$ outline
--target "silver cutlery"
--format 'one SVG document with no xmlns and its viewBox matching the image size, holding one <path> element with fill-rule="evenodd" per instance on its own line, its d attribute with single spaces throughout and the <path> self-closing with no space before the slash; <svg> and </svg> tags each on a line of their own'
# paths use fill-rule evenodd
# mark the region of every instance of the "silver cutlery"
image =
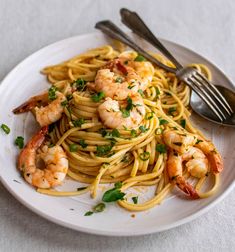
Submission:
<svg viewBox="0 0 235 252">
<path fill-rule="evenodd" d="M 177 77 L 191 87 L 200 97 L 200 98 L 193 93 L 191 100 L 191 105 L 195 112 L 212 121 L 225 125 L 234 126 L 235 122 L 234 109 L 230 106 L 235 104 L 234 96 L 230 94 L 228 103 L 227 99 L 228 89 L 225 91 L 223 87 L 217 87 L 207 80 L 207 78 L 200 73 L 195 68 L 189 67 L 183 67 L 153 34 L 137 14 L 126 9 L 121 9 L 122 22 L 138 35 L 149 42 L 165 55 L 176 67 L 174 68 L 166 66 L 150 55 L 144 50 L 136 44 L 133 40 L 114 24 L 108 20 L 98 22 L 95 27 L 103 32 L 107 35 L 122 42 L 132 48 L 151 62 L 168 71 L 176 74 Z M 198 107 L 198 99 L 202 99 L 205 103 L 201 103 Z M 208 106 L 211 111 L 208 112 Z"/>
</svg>

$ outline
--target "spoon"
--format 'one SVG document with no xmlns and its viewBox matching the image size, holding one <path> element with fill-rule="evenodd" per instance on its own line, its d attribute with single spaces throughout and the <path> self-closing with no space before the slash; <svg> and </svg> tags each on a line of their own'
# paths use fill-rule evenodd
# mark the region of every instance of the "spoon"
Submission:
<svg viewBox="0 0 235 252">
<path fill-rule="evenodd" d="M 226 120 L 221 123 L 218 119 L 216 115 L 211 111 L 207 105 L 196 93 L 192 91 L 191 97 L 190 100 L 190 104 L 192 108 L 194 111 L 195 112 L 204 118 L 212 122 L 222 125 L 226 126 L 235 127 L 235 113 L 230 117 Z M 235 111 L 235 93 L 229 89 L 225 87 L 217 85 L 216 86 L 222 94 L 226 99 L 231 107 L 232 107 L 233 111 Z"/>
</svg>

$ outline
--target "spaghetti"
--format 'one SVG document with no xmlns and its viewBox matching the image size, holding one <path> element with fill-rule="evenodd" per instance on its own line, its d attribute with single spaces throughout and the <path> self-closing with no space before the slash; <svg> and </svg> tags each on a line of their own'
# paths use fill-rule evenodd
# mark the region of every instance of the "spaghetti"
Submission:
<svg viewBox="0 0 235 252">
<path fill-rule="evenodd" d="M 191 113 L 189 108 L 190 90 L 183 82 L 179 81 L 175 75 L 155 66 L 153 79 L 146 89 L 142 94 L 147 116 L 143 120 L 137 128 L 123 128 L 116 130 L 106 128 L 100 119 L 97 109 L 103 100 L 97 102 L 91 99 L 93 94 L 86 86 L 86 82 L 94 81 L 97 71 L 111 60 L 115 59 L 124 53 L 108 45 L 88 51 L 57 65 L 46 67 L 41 72 L 47 76 L 49 82 L 64 94 L 70 89 L 72 83 L 77 83 L 79 87 L 68 99 L 62 118 L 51 126 L 50 135 L 53 143 L 61 146 L 66 151 L 69 162 L 68 176 L 80 182 L 89 184 L 89 187 L 78 192 L 62 192 L 46 189 L 37 189 L 41 193 L 57 196 L 69 196 L 78 195 L 90 191 L 92 198 L 96 197 L 99 184 L 122 182 L 120 190 L 124 192 L 129 188 L 135 186 L 156 186 L 156 193 L 153 198 L 143 203 L 134 204 L 127 200 L 119 200 L 118 204 L 122 207 L 131 211 L 143 211 L 161 203 L 174 187 L 175 183 L 170 180 L 166 169 L 167 153 L 163 139 L 163 131 L 172 130 L 182 134 L 195 134 L 203 137 L 200 131 L 192 126 L 189 118 Z M 208 177 L 197 179 L 196 189 L 201 198 L 208 197 L 214 193 L 219 184 L 219 175 L 215 175 L 214 184 L 211 190 L 205 193 L 199 192 Z M 197 69 L 211 79 L 211 73 L 205 65 L 199 64 L 193 64 Z M 151 54 L 166 65 L 172 67 L 175 66 L 159 54 Z M 131 52 L 134 58 L 139 55 L 135 52 Z M 191 176 L 185 170 L 184 177 Z"/>
</svg>

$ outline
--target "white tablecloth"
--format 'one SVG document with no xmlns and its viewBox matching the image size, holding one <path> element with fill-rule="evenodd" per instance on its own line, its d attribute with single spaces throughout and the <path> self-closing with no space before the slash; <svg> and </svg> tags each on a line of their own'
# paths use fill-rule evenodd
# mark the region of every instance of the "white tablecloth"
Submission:
<svg viewBox="0 0 235 252">
<path fill-rule="evenodd" d="M 4 77 L 16 64 L 35 51 L 46 45 L 61 39 L 80 34 L 93 32 L 95 22 L 104 19 L 111 19 L 120 25 L 119 11 L 120 7 L 126 7 L 137 11 L 156 34 L 160 37 L 168 39 L 189 47 L 208 58 L 224 70 L 231 79 L 235 82 L 235 73 L 234 69 L 235 63 L 235 2 L 231 0 L 210 0 L 204 1 L 182 0 L 174 1 L 166 0 L 162 1 L 154 0 L 106 0 L 101 1 L 87 0 L 80 1 L 76 0 L 42 0 L 38 1 L 28 0 L 0 0 L 0 80 Z M 81 233 L 64 228 L 49 222 L 33 213 L 14 199 L 0 183 L 0 251 L 131 251 L 235 251 L 235 195 L 235 190 L 224 200 L 206 214 L 192 222 L 166 232 L 140 237 L 119 238 L 115 237 L 102 237 Z"/>
</svg>

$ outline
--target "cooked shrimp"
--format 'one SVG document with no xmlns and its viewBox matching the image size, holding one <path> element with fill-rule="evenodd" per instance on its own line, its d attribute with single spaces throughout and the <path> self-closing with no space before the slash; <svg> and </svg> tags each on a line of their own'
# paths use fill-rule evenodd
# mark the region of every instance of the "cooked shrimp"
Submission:
<svg viewBox="0 0 235 252">
<path fill-rule="evenodd" d="M 120 59 L 123 61 L 121 62 L 125 62 L 126 66 L 131 68 L 134 69 L 137 74 L 140 78 L 140 82 L 139 89 L 145 90 L 150 83 L 151 83 L 154 73 L 154 68 L 152 64 L 150 62 L 146 61 L 141 61 L 141 62 L 133 60 L 131 57 L 124 57 Z"/>
<path fill-rule="evenodd" d="M 122 100 L 126 99 L 129 94 L 138 92 L 139 89 L 145 90 L 150 82 L 151 82 L 154 71 L 153 67 L 150 62 L 134 62 L 134 60 L 131 64 L 131 60 L 128 61 L 126 57 L 121 59 L 115 59 L 109 62 L 108 64 L 98 71 L 94 83 L 89 83 L 87 84 L 89 88 L 99 92 L 103 91 L 106 97 L 110 97 L 110 98 L 118 100 Z"/>
<path fill-rule="evenodd" d="M 191 175 L 195 177 L 200 178 L 206 175 L 209 170 L 209 165 L 213 173 L 218 173 L 222 171 L 223 167 L 223 163 L 222 159 L 220 155 L 217 151 L 214 146 L 210 141 L 206 141 L 198 136 L 192 135 L 188 135 L 171 131 L 167 131 L 163 133 L 164 142 L 171 148 L 167 163 L 168 174 L 172 180 L 175 180 L 178 187 L 193 198 L 198 198 L 195 190 L 190 184 L 186 182 L 182 175 L 183 167 L 182 162 L 186 161 L 185 165 Z"/>
<path fill-rule="evenodd" d="M 21 152 L 19 156 L 18 163 L 19 170 L 22 171 L 24 177 L 27 182 L 32 185 L 36 187 L 43 188 L 50 188 L 61 184 L 65 177 L 68 169 L 68 161 L 65 153 L 60 146 L 55 146 L 50 148 L 46 145 L 42 147 L 42 152 L 39 157 L 44 161 L 45 165 L 44 169 L 37 168 L 36 161 L 37 151 L 44 141 L 46 135 L 48 131 L 48 126 L 44 126 L 36 135 L 34 135 Z"/>
<path fill-rule="evenodd" d="M 197 139 L 195 136 L 191 135 L 187 135 L 182 133 L 178 133 L 174 131 L 165 131 L 163 134 L 164 141 L 168 147 L 169 146 L 172 149 L 178 151 L 176 152 L 184 153 L 190 147 L 188 146 L 192 146 L 196 143 Z"/>
<path fill-rule="evenodd" d="M 168 157 L 167 164 L 168 176 L 169 174 L 170 179 L 174 181 L 178 187 L 188 195 L 194 199 L 195 199 L 199 198 L 198 194 L 194 188 L 193 187 L 193 186 L 188 183 L 183 176 L 183 172 L 182 161 L 183 163 L 182 156 L 180 155 L 178 155 L 178 153 L 172 150 L 171 150 Z"/>
<path fill-rule="evenodd" d="M 141 122 L 143 119 L 145 115 L 145 109 L 142 97 L 137 93 L 138 94 L 131 94 L 128 98 L 128 99 L 124 101 L 120 101 L 112 100 L 112 99 L 108 97 L 105 102 L 101 104 L 98 108 L 98 111 L 101 119 L 106 126 L 110 128 L 121 128 L 125 127 L 130 128 L 134 128 L 138 126 Z M 130 105 L 128 109 L 129 110 L 125 109 L 128 105 L 128 100 Z"/>
<path fill-rule="evenodd" d="M 221 156 L 212 143 L 212 142 L 201 139 L 203 138 L 198 137 L 195 146 L 203 151 L 206 155 L 209 161 L 210 165 L 211 168 L 214 173 L 220 173 L 223 169 L 223 161 Z"/>
<path fill-rule="evenodd" d="M 66 100 L 66 98 L 64 94 L 56 90 L 55 95 L 55 99 L 50 102 L 49 103 L 48 92 L 45 92 L 39 95 L 31 97 L 30 99 L 12 111 L 16 114 L 26 112 L 35 109 L 36 120 L 38 121 L 41 127 L 48 125 L 55 122 L 60 119 L 64 110 L 64 108 L 61 104 L 62 102 Z M 37 105 L 39 106 L 41 107 L 37 107 Z"/>
</svg>

